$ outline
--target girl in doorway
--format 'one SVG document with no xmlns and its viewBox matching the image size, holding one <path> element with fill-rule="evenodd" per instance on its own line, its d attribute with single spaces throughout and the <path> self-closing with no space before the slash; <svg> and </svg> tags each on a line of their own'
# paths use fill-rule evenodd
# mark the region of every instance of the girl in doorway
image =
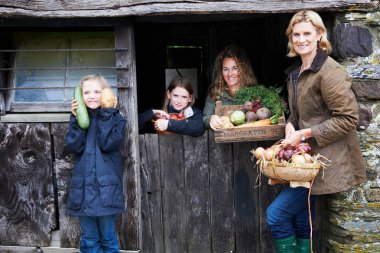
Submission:
<svg viewBox="0 0 380 253">
<path fill-rule="evenodd" d="M 115 216 L 124 212 L 123 181 L 123 169 L 120 152 L 120 144 L 122 143 L 126 121 L 116 108 L 117 102 L 115 98 L 113 108 L 100 108 L 100 95 L 103 89 L 110 86 L 102 76 L 96 75 L 84 76 L 80 83 L 85 103 L 89 114 L 90 122 L 88 129 L 81 129 L 76 118 L 77 101 L 73 98 L 71 106 L 72 114 L 70 118 L 69 129 L 66 138 L 67 147 L 76 157 L 72 175 L 70 188 L 67 203 L 67 215 L 78 216 L 82 232 L 80 247 L 80 252 L 119 252 L 118 240 L 115 229 Z"/>
<path fill-rule="evenodd" d="M 164 104 L 162 109 L 152 109 L 139 114 L 139 129 L 142 129 L 153 120 L 155 130 L 161 133 L 165 131 L 180 134 L 192 136 L 196 137 L 202 135 L 205 129 L 203 122 L 203 114 L 199 109 L 192 107 L 195 101 L 193 89 L 189 80 L 183 77 L 177 76 L 170 83 L 166 91 Z"/>
</svg>

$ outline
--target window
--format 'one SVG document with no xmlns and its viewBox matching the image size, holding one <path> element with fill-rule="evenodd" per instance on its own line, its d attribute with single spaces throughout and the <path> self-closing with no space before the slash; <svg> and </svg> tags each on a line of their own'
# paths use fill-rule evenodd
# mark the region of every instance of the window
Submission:
<svg viewBox="0 0 380 253">
<path fill-rule="evenodd" d="M 15 32 L 13 35 L 13 46 L 14 50 L 10 50 L 12 64 L 11 73 L 9 76 L 8 87 L 12 87 L 6 97 L 6 105 L 7 111 L 14 112 L 66 112 L 70 111 L 71 101 L 73 94 L 73 87 L 77 86 L 83 76 L 91 74 L 101 74 L 108 80 L 111 86 L 116 86 L 115 50 L 114 49 L 114 32 Z"/>
</svg>

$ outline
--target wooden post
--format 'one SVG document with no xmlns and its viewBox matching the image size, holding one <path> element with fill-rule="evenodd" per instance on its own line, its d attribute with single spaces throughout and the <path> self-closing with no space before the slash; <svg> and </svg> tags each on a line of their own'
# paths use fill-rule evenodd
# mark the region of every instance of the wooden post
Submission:
<svg viewBox="0 0 380 253">
<path fill-rule="evenodd" d="M 0 93 L 0 115 L 5 115 L 5 101 L 4 96 L 5 92 L 1 90 Z M 4 71 L 0 71 L 0 88 L 4 88 L 5 86 L 5 76 L 3 72 Z M 0 54 L 0 68 L 4 67 L 3 66 L 3 60 L 1 52 Z"/>
<path fill-rule="evenodd" d="M 141 204 L 139 164 L 139 145 L 138 134 L 137 103 L 136 74 L 135 46 L 134 45 L 134 32 L 131 23 L 124 26 L 115 27 L 115 43 L 116 49 L 128 49 L 126 50 L 117 50 L 116 55 L 116 66 L 122 68 L 117 71 L 118 86 L 126 87 L 118 89 L 118 106 L 121 113 L 127 118 L 127 123 L 124 141 L 122 145 L 122 154 L 125 159 L 124 188 L 124 194 L 126 198 L 126 212 L 122 215 L 121 222 L 118 222 L 117 228 L 119 232 L 119 237 L 121 249 L 139 249 L 141 245 L 141 215 L 140 208 Z M 128 67 L 127 70 L 122 67 Z"/>
</svg>

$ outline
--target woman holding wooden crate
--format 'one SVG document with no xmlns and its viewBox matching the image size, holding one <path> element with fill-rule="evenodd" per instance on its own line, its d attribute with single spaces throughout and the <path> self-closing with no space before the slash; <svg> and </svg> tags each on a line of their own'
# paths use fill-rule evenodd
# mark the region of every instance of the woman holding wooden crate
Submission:
<svg viewBox="0 0 380 253">
<path fill-rule="evenodd" d="M 329 194 L 344 191 L 355 185 L 365 181 L 365 168 L 356 130 L 359 117 L 357 101 L 351 89 L 351 80 L 345 70 L 328 55 L 331 51 L 331 46 L 327 39 L 326 28 L 320 16 L 313 11 L 303 10 L 293 16 L 288 26 L 286 33 L 288 37 L 289 57 L 299 56 L 297 61 L 286 71 L 288 75 L 288 87 L 290 115 L 285 130 L 285 139 L 281 142 L 285 147 L 296 146 L 306 140 L 310 145 L 314 154 L 319 154 L 327 158 L 331 161 L 326 169 L 318 174 L 312 186 L 310 200 L 311 217 L 314 217 L 314 206 L 316 195 Z M 294 188 L 286 187 L 271 204 L 267 210 L 267 220 L 275 244 L 276 252 L 311 252 L 311 228 L 309 222 L 308 195 L 308 189 L 301 187 Z"/>
<path fill-rule="evenodd" d="M 252 69 L 248 58 L 245 52 L 240 48 L 235 45 L 229 45 L 220 52 L 216 58 L 213 73 L 213 80 L 211 85 L 209 88 L 209 93 L 206 99 L 203 114 L 204 114 L 203 121 L 206 126 L 215 130 L 222 127 L 222 122 L 219 116 L 215 114 L 216 101 L 222 101 L 222 105 L 231 105 L 233 98 L 238 90 L 243 87 L 249 87 L 257 84 L 257 79 Z"/>
</svg>

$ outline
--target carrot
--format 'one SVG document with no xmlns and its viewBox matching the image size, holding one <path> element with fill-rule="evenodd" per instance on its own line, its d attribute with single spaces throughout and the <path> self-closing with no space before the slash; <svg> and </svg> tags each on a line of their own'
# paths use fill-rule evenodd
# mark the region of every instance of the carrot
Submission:
<svg viewBox="0 0 380 253">
<path fill-rule="evenodd" d="M 260 126 L 264 126 L 271 125 L 271 123 L 270 119 L 264 119 L 260 120 L 247 123 L 237 126 L 234 127 L 236 128 L 247 127 Z"/>
</svg>

